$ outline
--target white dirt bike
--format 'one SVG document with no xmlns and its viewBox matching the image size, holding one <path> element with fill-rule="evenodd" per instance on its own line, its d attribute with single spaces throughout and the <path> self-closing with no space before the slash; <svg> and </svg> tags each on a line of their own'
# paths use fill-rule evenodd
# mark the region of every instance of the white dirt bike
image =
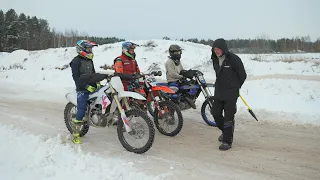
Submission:
<svg viewBox="0 0 320 180">
<path fill-rule="evenodd" d="M 81 78 L 88 83 L 99 82 L 107 78 L 107 84 L 89 95 L 89 98 L 86 105 L 87 107 L 85 116 L 83 119 L 84 122 L 81 126 L 80 131 L 80 137 L 84 136 L 88 131 L 90 126 L 99 127 L 104 127 L 112 125 L 115 123 L 117 124 L 117 130 L 118 138 L 124 148 L 130 152 L 140 154 L 144 153 L 150 149 L 154 141 L 155 131 L 153 124 L 147 113 L 137 109 L 131 108 L 128 103 L 128 98 L 132 98 L 140 100 L 147 100 L 139 94 L 134 92 L 124 91 L 124 88 L 120 78 L 122 74 L 117 74 L 109 75 L 96 73 L 91 75 L 83 75 Z M 73 120 L 76 114 L 77 96 L 76 92 L 73 93 L 67 93 L 65 98 L 69 101 L 66 106 L 64 112 L 64 118 L 66 126 L 72 135 L 75 131 Z M 129 142 L 129 140 L 138 141 L 137 146 L 135 146 Z M 72 112 L 73 108 L 76 111 Z"/>
</svg>

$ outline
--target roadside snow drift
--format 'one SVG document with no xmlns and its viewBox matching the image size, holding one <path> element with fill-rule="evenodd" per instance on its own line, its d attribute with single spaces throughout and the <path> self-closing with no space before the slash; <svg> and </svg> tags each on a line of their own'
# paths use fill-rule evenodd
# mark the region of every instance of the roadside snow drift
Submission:
<svg viewBox="0 0 320 180">
<path fill-rule="evenodd" d="M 105 158 L 82 152 L 80 147 L 74 147 L 67 143 L 66 143 L 58 136 L 54 138 L 47 138 L 43 136 L 37 136 L 23 132 L 12 127 L 4 125 L 0 122 L 0 142 L 5 143 L 0 146 L 0 152 L 1 156 L 0 161 L 0 173 L 2 178 L 10 180 L 41 179 L 45 179 L 60 180 L 64 179 L 73 180 L 82 180 L 97 179 L 118 180 L 147 179 L 159 179 L 154 177 L 148 176 L 141 172 L 139 172 L 132 167 L 133 162 L 127 162 L 111 158 Z"/>
</svg>

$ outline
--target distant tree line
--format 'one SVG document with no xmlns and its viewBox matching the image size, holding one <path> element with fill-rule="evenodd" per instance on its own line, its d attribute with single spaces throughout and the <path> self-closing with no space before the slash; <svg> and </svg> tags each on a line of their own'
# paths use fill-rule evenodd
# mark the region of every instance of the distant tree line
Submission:
<svg viewBox="0 0 320 180">
<path fill-rule="evenodd" d="M 236 39 L 226 40 L 229 48 L 232 52 L 239 53 L 261 53 L 292 52 L 320 52 L 320 37 L 314 43 L 309 36 L 296 37 L 290 39 L 288 38 L 283 38 L 275 40 L 271 40 L 266 36 L 262 36 L 255 39 Z M 198 40 L 196 37 L 191 39 L 180 39 L 180 41 L 197 43 L 212 46 L 214 40 L 209 39 L 207 40 L 202 39 Z M 164 40 L 170 40 L 170 37 L 163 37 Z"/>
<path fill-rule="evenodd" d="M 38 18 L 35 16 L 31 17 L 26 15 L 22 12 L 19 16 L 14 9 L 10 9 L 5 13 L 0 9 L 0 52 L 11 52 L 18 49 L 33 50 L 38 50 L 51 48 L 66 47 L 74 46 L 77 40 L 82 39 L 88 39 L 98 44 L 105 44 L 119 42 L 125 40 L 114 37 L 98 37 L 88 36 L 88 34 L 83 32 L 79 32 L 75 30 L 67 30 L 63 33 L 50 28 L 47 20 Z"/>
</svg>

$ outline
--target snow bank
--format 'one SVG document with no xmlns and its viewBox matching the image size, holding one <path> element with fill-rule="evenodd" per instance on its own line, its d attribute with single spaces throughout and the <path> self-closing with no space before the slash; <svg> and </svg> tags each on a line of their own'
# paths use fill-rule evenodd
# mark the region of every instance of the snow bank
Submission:
<svg viewBox="0 0 320 180">
<path fill-rule="evenodd" d="M 0 147 L 0 173 L 3 179 L 12 179 L 16 180 L 33 179 L 41 179 L 60 180 L 64 179 L 85 180 L 108 179 L 112 180 L 121 179 L 121 180 L 128 179 L 159 179 L 156 177 L 152 177 L 136 170 L 131 166 L 135 163 L 118 160 L 111 157 L 107 158 L 94 155 L 82 152 L 80 148 L 76 148 L 66 143 L 58 136 L 54 138 L 47 138 L 43 136 L 36 136 L 16 129 L 12 126 L 6 126 L 0 123 L 0 140 L 2 144 Z"/>
<path fill-rule="evenodd" d="M 46 80 L 57 82 L 63 78 L 70 77 L 70 69 L 68 66 L 69 63 L 76 54 L 75 47 L 51 49 L 37 51 L 32 51 L 18 50 L 11 53 L 1 53 L 0 58 L 0 69 L 2 75 L 13 80 L 34 80 L 31 82 Z M 154 67 L 163 71 L 163 78 L 165 78 L 165 70 L 164 63 L 166 62 L 168 54 L 168 49 L 171 44 L 178 44 L 184 49 L 181 61 L 185 69 L 193 68 L 198 69 L 204 72 L 213 73 L 212 63 L 210 59 L 211 55 L 211 47 L 204 45 L 187 42 L 160 40 L 141 40 L 133 42 L 142 45 L 136 48 L 136 58 L 142 71 L 147 72 Z M 253 54 L 238 54 L 242 59 L 249 76 L 268 74 L 287 74 L 320 75 L 320 53 L 300 53 L 298 54 L 263 54 L 259 55 Z M 104 65 L 112 65 L 115 58 L 121 54 L 121 43 L 108 44 L 101 45 L 93 49 L 94 53 L 94 63 L 97 70 L 102 70 L 100 67 Z M 18 65 L 24 68 L 14 68 Z M 7 71 L 9 69 L 15 71 Z"/>
</svg>

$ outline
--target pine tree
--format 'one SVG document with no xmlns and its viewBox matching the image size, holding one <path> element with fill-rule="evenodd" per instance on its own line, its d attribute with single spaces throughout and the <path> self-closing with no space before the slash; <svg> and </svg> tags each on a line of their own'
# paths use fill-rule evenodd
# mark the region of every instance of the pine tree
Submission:
<svg viewBox="0 0 320 180">
<path fill-rule="evenodd" d="M 28 37 L 28 50 L 34 50 L 41 49 L 40 44 L 39 32 L 40 30 L 39 25 L 38 18 L 34 16 L 34 17 L 31 18 L 29 15 L 27 18 L 27 25 L 29 34 Z"/>
<path fill-rule="evenodd" d="M 7 44 L 6 43 L 7 49 L 7 51 L 11 52 L 18 49 L 19 47 L 19 30 L 18 25 L 19 27 L 18 17 L 15 11 L 16 10 L 11 9 L 10 10 L 6 12 L 5 17 L 6 36 L 6 40 Z"/>
<path fill-rule="evenodd" d="M 19 16 L 18 20 L 19 24 L 18 23 L 19 33 L 19 39 L 20 45 L 19 43 L 19 48 L 27 50 L 28 48 L 27 43 L 29 34 L 28 29 L 27 22 L 27 18 L 25 14 L 23 13 L 22 12 Z"/>
<path fill-rule="evenodd" d="M 5 50 L 5 38 L 6 40 L 5 36 L 6 34 L 5 30 L 6 32 L 5 23 L 5 16 L 2 10 L 0 10 L 0 52 L 6 51 Z"/>
<path fill-rule="evenodd" d="M 51 35 L 51 34 L 48 22 L 46 21 L 48 20 L 40 19 L 39 20 L 39 27 L 38 31 L 39 37 L 39 47 L 42 49 L 46 49 L 50 47 L 50 44 L 49 44 L 51 37 L 50 39 Z"/>
</svg>

